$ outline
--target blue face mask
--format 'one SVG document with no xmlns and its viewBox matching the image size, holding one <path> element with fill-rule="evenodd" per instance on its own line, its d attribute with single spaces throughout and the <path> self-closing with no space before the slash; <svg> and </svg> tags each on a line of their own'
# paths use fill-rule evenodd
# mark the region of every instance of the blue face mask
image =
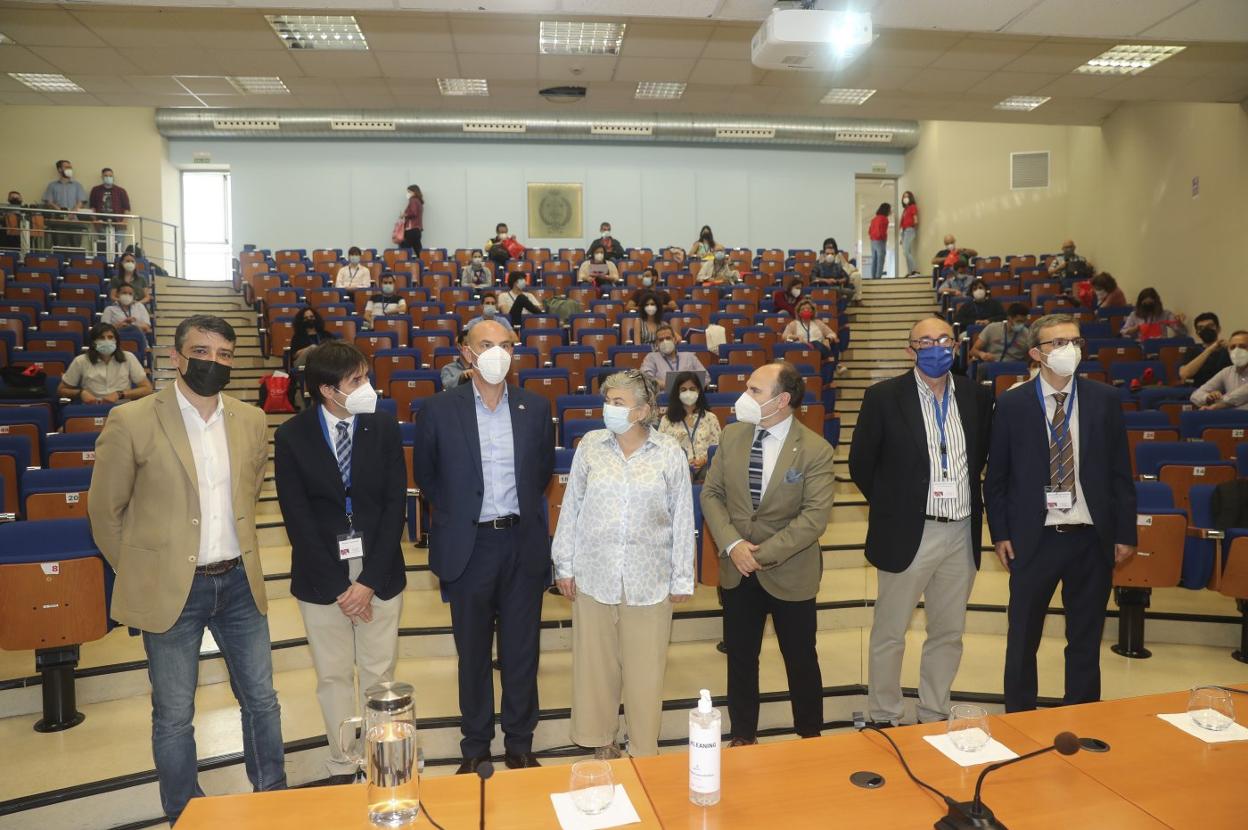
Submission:
<svg viewBox="0 0 1248 830">
<path fill-rule="evenodd" d="M 939 378 L 948 373 L 953 363 L 953 349 L 939 346 L 931 346 L 918 351 L 916 364 L 922 373 L 931 378 Z"/>
</svg>

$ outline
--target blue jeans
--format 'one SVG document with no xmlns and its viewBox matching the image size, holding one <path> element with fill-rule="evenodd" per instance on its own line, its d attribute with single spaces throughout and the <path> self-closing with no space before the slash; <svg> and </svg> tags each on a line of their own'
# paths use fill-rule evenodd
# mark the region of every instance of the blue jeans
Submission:
<svg viewBox="0 0 1248 830">
<path fill-rule="evenodd" d="M 887 240 L 871 240 L 871 251 L 872 255 L 871 274 L 871 279 L 879 279 L 883 277 L 886 263 L 886 258 Z"/>
<path fill-rule="evenodd" d="M 916 227 L 909 227 L 902 230 L 901 235 L 901 240 L 907 265 L 908 274 L 917 273 L 918 269 L 915 257 L 914 249 L 917 233 Z"/>
<path fill-rule="evenodd" d="M 247 775 L 256 791 L 286 788 L 279 705 L 272 681 L 271 642 L 266 618 L 257 610 L 243 567 L 239 566 L 220 576 L 196 575 L 181 615 L 166 633 L 143 632 L 152 690 L 153 722 L 152 742 L 162 807 L 172 824 L 191 798 L 204 795 L 197 782 L 197 760 L 193 721 L 199 666 L 199 652 L 204 628 L 211 632 L 228 667 L 232 690 L 241 707 L 244 758 Z"/>
</svg>

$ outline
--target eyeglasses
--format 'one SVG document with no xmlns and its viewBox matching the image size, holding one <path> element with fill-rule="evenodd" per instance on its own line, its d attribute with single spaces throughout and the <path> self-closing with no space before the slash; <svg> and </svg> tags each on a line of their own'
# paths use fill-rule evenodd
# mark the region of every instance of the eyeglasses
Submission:
<svg viewBox="0 0 1248 830">
<path fill-rule="evenodd" d="M 944 348 L 950 348 L 954 346 L 956 342 L 953 337 L 947 335 L 943 335 L 938 338 L 924 337 L 910 340 L 910 345 L 917 350 L 929 348 L 936 346 Z"/>
<path fill-rule="evenodd" d="M 1074 345 L 1081 350 L 1087 341 L 1081 337 L 1076 338 L 1055 338 L 1050 340 L 1037 342 L 1037 346 L 1042 347 L 1050 345 L 1055 349 L 1063 348 L 1068 345 Z"/>
</svg>

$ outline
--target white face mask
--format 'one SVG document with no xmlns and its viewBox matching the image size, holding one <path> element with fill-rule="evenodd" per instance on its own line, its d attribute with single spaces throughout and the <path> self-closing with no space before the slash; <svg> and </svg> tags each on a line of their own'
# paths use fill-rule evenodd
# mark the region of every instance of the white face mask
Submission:
<svg viewBox="0 0 1248 830">
<path fill-rule="evenodd" d="M 987 292 L 983 289 L 975 289 L 972 293 L 972 298 L 977 301 L 981 301 L 986 298 Z"/>
<path fill-rule="evenodd" d="M 658 349 L 660 353 L 668 357 L 676 351 L 676 345 L 674 341 L 665 339 L 658 343 Z"/>
<path fill-rule="evenodd" d="M 608 229 L 601 231 L 602 238 L 608 240 L 611 238 L 611 231 Z"/>
<path fill-rule="evenodd" d="M 488 304 L 483 307 L 483 316 L 492 317 L 496 314 L 497 310 L 497 306 L 493 304 Z"/>
<path fill-rule="evenodd" d="M 112 186 L 114 182 L 114 176 L 104 176 L 102 180 L 104 185 L 108 186 Z"/>
<path fill-rule="evenodd" d="M 649 304 L 645 306 L 644 310 L 647 315 L 651 316 L 655 315 L 657 311 L 657 307 L 653 304 Z"/>
<path fill-rule="evenodd" d="M 795 286 L 790 289 L 790 293 L 792 297 L 799 297 L 801 294 L 801 287 Z"/>
<path fill-rule="evenodd" d="M 122 264 L 123 269 L 127 272 L 134 272 L 136 268 L 136 263 L 133 261 L 124 261 Z"/>
<path fill-rule="evenodd" d="M 512 358 L 511 354 L 500 346 L 493 346 L 479 354 L 469 350 L 476 358 L 476 370 L 487 384 L 496 385 L 503 382 L 509 372 Z"/>
<path fill-rule="evenodd" d="M 735 403 L 734 410 L 737 420 L 749 424 L 758 425 L 764 419 L 763 408 L 777 399 L 778 395 L 774 397 L 761 405 L 750 396 L 748 392 L 744 392 Z"/>
<path fill-rule="evenodd" d="M 716 251 L 714 255 L 714 259 L 718 262 L 722 262 L 726 257 L 725 252 L 721 251 Z"/>
<path fill-rule="evenodd" d="M 473 256 L 471 261 L 474 266 L 479 266 L 483 263 L 482 257 L 478 256 Z"/>
<path fill-rule="evenodd" d="M 351 415 L 370 414 L 375 413 L 378 396 L 376 391 L 366 382 L 346 395 L 342 405 Z M 341 390 L 334 389 L 342 396 Z"/>
<path fill-rule="evenodd" d="M 603 404 L 603 416 L 606 427 L 612 432 L 619 435 L 628 431 L 634 424 L 629 415 L 633 408 L 610 404 Z"/>
<path fill-rule="evenodd" d="M 679 394 L 679 398 L 682 404 L 687 407 L 692 407 L 697 403 L 699 396 L 698 390 L 682 390 Z"/>
<path fill-rule="evenodd" d="M 523 292 L 527 286 L 527 280 L 521 279 L 516 281 L 515 286 L 516 290 Z"/>
<path fill-rule="evenodd" d="M 594 256 L 595 262 L 600 263 L 604 261 L 605 255 L 601 252 L 596 252 Z"/>
<path fill-rule="evenodd" d="M 123 294 L 118 294 L 118 301 L 121 306 L 127 307 L 131 305 L 134 299 L 133 294 L 127 293 Z"/>
<path fill-rule="evenodd" d="M 1044 362 L 1049 369 L 1061 377 L 1069 377 L 1073 375 L 1081 359 L 1081 350 L 1073 344 L 1069 344 L 1053 351 L 1048 354 Z"/>
<path fill-rule="evenodd" d="M 643 287 L 650 287 L 653 283 L 653 279 L 649 276 L 645 276 L 641 280 Z"/>
<path fill-rule="evenodd" d="M 358 266 L 361 261 L 361 257 L 358 255 L 351 255 L 348 259 L 350 265 L 354 266 Z"/>
<path fill-rule="evenodd" d="M 63 177 L 68 179 L 73 177 L 73 170 L 71 167 L 67 167 L 62 170 Z"/>
<path fill-rule="evenodd" d="M 1248 348 L 1242 347 L 1235 347 L 1229 350 L 1229 355 L 1232 365 L 1237 369 L 1242 369 L 1248 366 Z"/>
</svg>

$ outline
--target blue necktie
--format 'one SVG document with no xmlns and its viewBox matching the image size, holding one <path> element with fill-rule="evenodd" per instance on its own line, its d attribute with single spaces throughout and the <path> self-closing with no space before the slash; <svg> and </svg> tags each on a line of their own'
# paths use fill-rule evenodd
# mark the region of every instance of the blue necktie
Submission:
<svg viewBox="0 0 1248 830">
<path fill-rule="evenodd" d="M 349 425 L 341 420 L 336 426 L 337 432 L 335 447 L 339 472 L 345 488 L 349 490 L 351 482 L 351 462 L 352 440 Z"/>
<path fill-rule="evenodd" d="M 757 510 L 761 501 L 763 490 L 763 474 L 764 468 L 762 442 L 769 434 L 766 429 L 760 429 L 757 434 L 751 447 L 749 465 L 749 485 L 753 507 Z"/>
</svg>

